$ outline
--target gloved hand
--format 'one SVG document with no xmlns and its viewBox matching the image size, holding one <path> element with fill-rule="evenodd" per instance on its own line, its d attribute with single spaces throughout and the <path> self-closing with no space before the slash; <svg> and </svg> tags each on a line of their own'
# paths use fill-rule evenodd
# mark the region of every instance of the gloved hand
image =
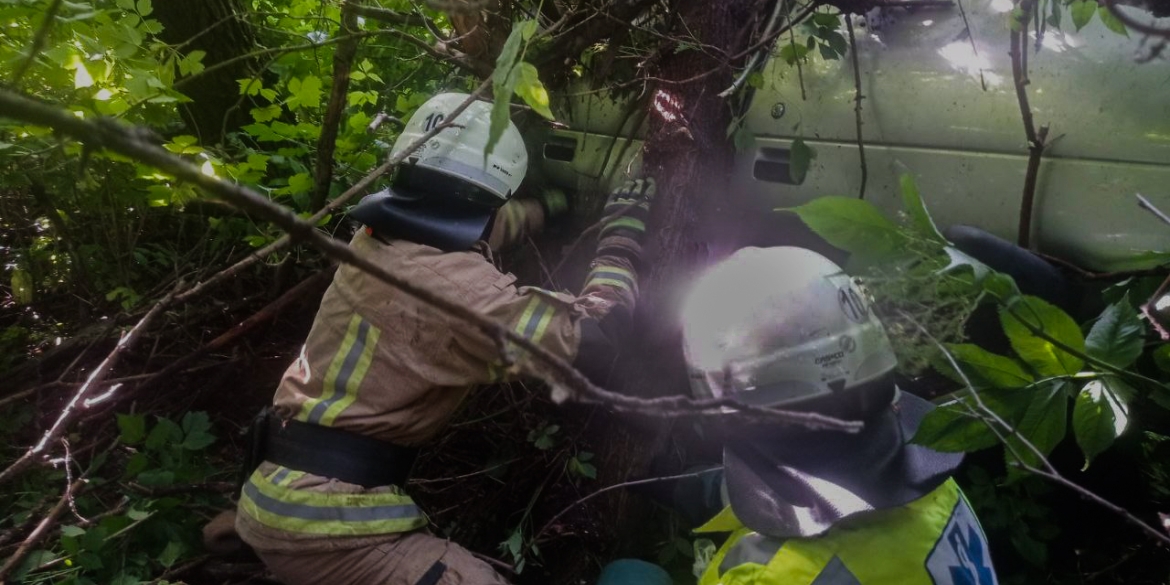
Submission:
<svg viewBox="0 0 1170 585">
<path fill-rule="evenodd" d="M 641 260 L 641 244 L 645 231 L 645 223 L 648 218 L 651 204 L 656 192 L 656 184 L 653 178 L 629 181 L 612 192 L 603 211 L 604 223 L 600 231 L 597 252 L 598 256 L 612 255 L 626 258 L 636 264 Z"/>
<path fill-rule="evenodd" d="M 570 210 L 568 197 L 563 190 L 555 188 L 546 188 L 539 191 L 536 198 L 540 203 L 547 220 L 551 221 L 563 215 L 567 215 Z"/>
</svg>

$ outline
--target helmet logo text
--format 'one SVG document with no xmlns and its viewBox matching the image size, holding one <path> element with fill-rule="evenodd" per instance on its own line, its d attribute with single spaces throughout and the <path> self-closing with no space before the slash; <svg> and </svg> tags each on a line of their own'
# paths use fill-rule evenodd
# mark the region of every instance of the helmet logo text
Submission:
<svg viewBox="0 0 1170 585">
<path fill-rule="evenodd" d="M 423 131 L 428 132 L 432 130 L 444 120 L 445 116 L 443 113 L 430 113 L 424 120 Z"/>
</svg>

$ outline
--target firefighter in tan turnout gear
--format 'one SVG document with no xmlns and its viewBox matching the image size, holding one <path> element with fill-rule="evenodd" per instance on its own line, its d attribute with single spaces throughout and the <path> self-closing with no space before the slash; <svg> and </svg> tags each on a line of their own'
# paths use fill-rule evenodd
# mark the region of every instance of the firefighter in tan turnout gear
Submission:
<svg viewBox="0 0 1170 585">
<path fill-rule="evenodd" d="M 504 369 L 496 343 L 473 328 L 348 265 L 342 265 L 326 293 L 299 358 L 288 368 L 275 394 L 271 415 L 258 423 L 254 449 L 259 464 L 244 483 L 235 523 L 241 538 L 255 549 L 274 574 L 286 584 L 489 584 L 506 582 L 487 564 L 456 544 L 429 534 L 425 515 L 403 489 L 417 449 L 441 432 L 456 409 L 476 386 L 501 381 L 524 367 Z M 451 298 L 498 321 L 590 374 L 612 359 L 612 338 L 634 309 L 641 237 L 654 190 L 652 181 L 631 182 L 613 193 L 604 213 L 613 219 L 601 229 L 596 258 L 579 296 L 514 285 L 515 277 L 495 269 L 490 252 L 524 237 L 567 208 L 563 193 L 549 191 L 534 200 L 510 200 L 526 174 L 527 156 L 519 131 L 510 123 L 494 149 L 486 156 L 491 103 L 474 102 L 449 126 L 411 154 L 397 174 L 392 188 L 366 197 L 350 214 L 366 226 L 353 237 L 351 247 L 395 274 Z M 395 153 L 445 119 L 468 96 L 448 93 L 435 96 L 414 113 L 394 146 Z"/>
</svg>

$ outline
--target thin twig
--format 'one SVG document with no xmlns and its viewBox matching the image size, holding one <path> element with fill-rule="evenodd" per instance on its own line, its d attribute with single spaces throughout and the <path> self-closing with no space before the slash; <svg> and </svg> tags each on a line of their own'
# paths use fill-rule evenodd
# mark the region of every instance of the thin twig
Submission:
<svg viewBox="0 0 1170 585">
<path fill-rule="evenodd" d="M 942 351 L 953 369 L 957 372 L 982 414 L 972 413 L 983 421 L 1005 446 L 1013 448 L 993 424 L 994 423 L 1009 431 L 1018 442 L 1033 453 L 1044 467 L 1043 469 L 1027 464 L 1017 453 L 1015 458 L 1021 469 L 1047 479 L 1065 487 L 1109 510 L 1136 526 L 1157 541 L 1170 546 L 1170 537 L 1140 519 L 1127 510 L 1101 497 L 1089 490 L 1063 477 L 1039 449 L 993 410 L 987 407 L 958 363 L 944 345 L 920 324 L 903 311 L 903 316 L 922 331 L 925 336 Z"/>
<path fill-rule="evenodd" d="M 862 129 L 863 123 L 861 102 L 862 98 L 859 60 L 851 14 L 845 13 L 845 19 L 850 45 L 855 85 L 855 118 L 861 177 L 859 192 L 859 198 L 864 200 L 867 180 L 867 168 Z"/>
<path fill-rule="evenodd" d="M 790 37 L 790 45 L 793 51 L 793 55 L 798 74 L 798 79 L 800 87 L 802 101 L 807 101 L 807 95 L 803 75 L 801 60 L 797 53 L 795 39 L 794 28 L 790 26 L 788 30 Z"/>
<path fill-rule="evenodd" d="M 754 70 L 760 61 L 762 55 L 766 54 L 771 52 L 771 45 L 762 47 L 758 52 L 754 53 L 740 74 L 727 89 L 717 95 L 721 98 L 725 98 L 738 90 Z M 772 34 L 782 12 L 782 8 L 787 5 L 787 0 L 775 0 L 775 5 L 764 30 L 763 34 L 763 38 L 770 38 L 774 41 L 776 37 Z"/>
<path fill-rule="evenodd" d="M 845 421 L 817 414 L 748 406 L 729 398 L 694 400 L 683 396 L 643 399 L 609 391 L 596 386 L 581 373 L 547 348 L 532 342 L 510 328 L 444 293 L 438 293 L 395 274 L 349 247 L 318 231 L 313 223 L 301 220 L 292 212 L 251 189 L 204 174 L 197 166 L 141 138 L 141 133 L 104 120 L 83 120 L 60 108 L 48 106 L 6 90 L 0 90 L 0 111 L 15 119 L 52 128 L 64 135 L 95 144 L 171 174 L 177 178 L 197 185 L 213 196 L 286 231 L 292 238 L 308 242 L 333 260 L 351 265 L 423 303 L 470 325 L 489 339 L 500 337 L 531 355 L 529 373 L 552 385 L 554 398 L 606 404 L 617 411 L 660 417 L 692 413 L 716 413 L 725 408 L 740 412 L 756 420 L 761 418 L 819 429 L 857 433 L 864 425 L 858 421 Z"/>
<path fill-rule="evenodd" d="M 596 497 L 613 490 L 640 485 L 684 479 L 698 476 L 709 469 L 702 472 L 691 472 L 683 474 L 629 481 L 607 486 L 591 493 L 577 500 L 557 513 L 536 532 L 532 539 L 534 543 L 563 516 L 573 509 Z"/>
<path fill-rule="evenodd" d="M 31 551 L 46 537 L 51 527 L 55 524 L 57 519 L 68 507 L 70 499 L 76 491 L 80 489 L 86 482 L 83 476 L 68 486 L 65 492 L 59 499 L 57 503 L 20 545 L 0 569 L 0 583 L 4 583 L 8 575 L 20 565 Z"/>
<path fill-rule="evenodd" d="M 1170 216 L 1159 209 L 1145 197 L 1139 193 L 1135 193 L 1135 196 L 1138 200 L 1140 207 L 1150 212 L 1163 222 L 1170 225 Z"/>
<path fill-rule="evenodd" d="M 1029 102 L 1026 87 L 1028 80 L 1026 55 L 1027 51 L 1026 34 L 1034 0 L 1020 0 L 1017 6 L 1020 13 L 1019 19 L 1013 22 L 1013 29 L 1009 31 L 1010 37 L 1010 56 L 1015 89 L 1029 150 L 1029 156 L 1022 194 L 1017 235 L 1017 241 L 1020 246 L 1026 249 L 1030 248 L 1030 241 L 1035 194 L 1041 160 L 1045 148 L 1048 129 L 1047 124 L 1037 130 Z"/>
</svg>

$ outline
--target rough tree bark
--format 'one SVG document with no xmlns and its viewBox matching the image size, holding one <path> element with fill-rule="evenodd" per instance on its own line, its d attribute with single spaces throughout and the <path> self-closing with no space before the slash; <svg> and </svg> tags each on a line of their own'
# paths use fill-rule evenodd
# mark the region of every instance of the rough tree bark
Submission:
<svg viewBox="0 0 1170 585">
<path fill-rule="evenodd" d="M 184 55 L 195 50 L 206 51 L 202 62 L 205 68 L 256 50 L 257 42 L 249 20 L 237 17 L 246 13 L 240 0 L 169 0 L 155 3 L 153 16 L 163 24 L 164 29 L 160 36 L 166 43 L 183 45 L 181 50 Z M 201 77 L 199 82 L 183 87 L 182 92 L 194 101 L 180 106 L 180 112 L 190 131 L 197 136 L 202 144 L 215 144 L 221 141 L 225 131 L 229 132 L 251 122 L 249 101 L 237 106 L 240 97 L 237 79 L 252 77 L 257 69 L 256 61 L 245 59 Z"/>
<path fill-rule="evenodd" d="M 624 394 L 643 396 L 687 393 L 689 388 L 681 347 L 679 305 L 688 285 L 702 268 L 740 245 L 737 223 L 746 206 L 726 195 L 734 148 L 725 135 L 732 118 L 728 101 L 716 95 L 731 85 L 737 64 L 727 60 L 747 48 L 758 18 L 767 14 L 767 0 L 686 0 L 675 3 L 678 15 L 672 36 L 684 38 L 694 35 L 706 48 L 675 52 L 673 47 L 663 47 L 654 77 L 660 80 L 650 88 L 647 135 L 643 155 L 643 174 L 657 179 L 658 193 L 649 220 L 646 269 L 640 279 L 641 291 L 637 320 L 638 339 L 623 357 L 617 387 Z M 609 439 L 606 468 L 615 472 L 602 483 L 616 483 L 649 473 L 654 455 L 665 452 L 671 428 L 668 422 L 643 420 L 606 428 Z M 621 520 L 617 536 L 624 545 L 635 546 L 640 520 L 649 510 L 623 490 L 614 494 L 615 517 Z M 670 472 L 656 464 L 655 472 Z M 694 78 L 713 69 L 716 73 Z"/>
</svg>

